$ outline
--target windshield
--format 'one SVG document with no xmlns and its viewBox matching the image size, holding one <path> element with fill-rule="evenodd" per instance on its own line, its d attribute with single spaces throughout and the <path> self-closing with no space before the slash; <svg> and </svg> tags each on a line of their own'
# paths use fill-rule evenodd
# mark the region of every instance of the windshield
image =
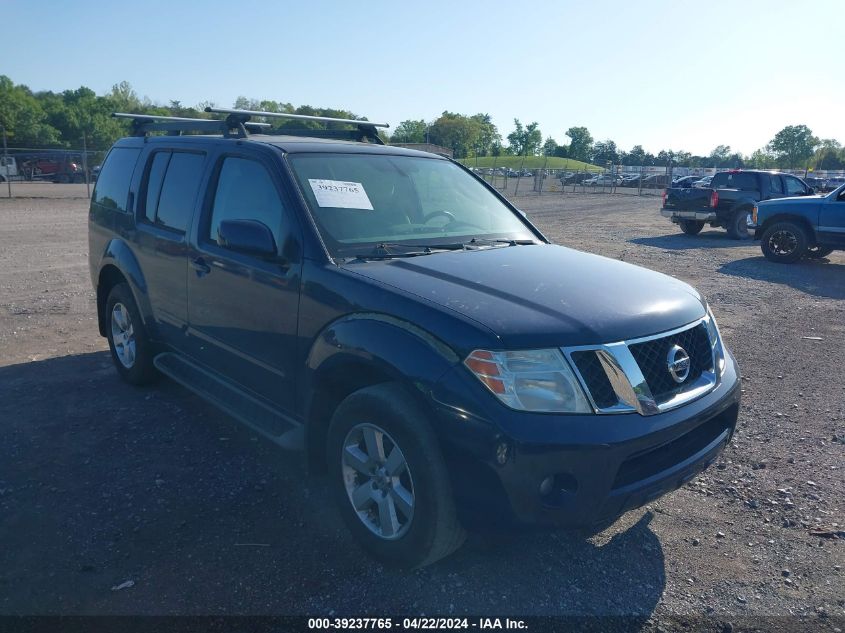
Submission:
<svg viewBox="0 0 845 633">
<path fill-rule="evenodd" d="M 421 244 L 468 242 L 473 239 L 532 240 L 538 239 L 511 210 L 474 178 L 447 160 L 389 155 L 352 154 L 319 154 L 291 155 L 289 161 L 325 242 L 333 256 L 346 257 L 364 254 L 383 244 Z"/>
</svg>

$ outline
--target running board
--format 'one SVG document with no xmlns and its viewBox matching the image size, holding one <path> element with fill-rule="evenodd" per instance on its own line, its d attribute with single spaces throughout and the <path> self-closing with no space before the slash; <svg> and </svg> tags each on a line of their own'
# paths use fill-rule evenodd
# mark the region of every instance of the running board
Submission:
<svg viewBox="0 0 845 633">
<path fill-rule="evenodd" d="M 166 352 L 155 356 L 153 363 L 159 371 L 283 448 L 290 450 L 302 450 L 304 446 L 304 426 L 283 414 L 271 405 L 235 386 L 183 356 L 170 352 Z"/>
</svg>

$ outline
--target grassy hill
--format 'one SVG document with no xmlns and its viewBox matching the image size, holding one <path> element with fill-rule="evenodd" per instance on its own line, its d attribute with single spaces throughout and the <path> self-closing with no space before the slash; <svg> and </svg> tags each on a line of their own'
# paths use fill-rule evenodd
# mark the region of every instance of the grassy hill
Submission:
<svg viewBox="0 0 845 633">
<path fill-rule="evenodd" d="M 556 157 L 532 156 L 526 156 L 524 165 L 524 169 L 535 169 L 544 167 L 544 161 L 548 161 L 545 165 L 547 169 L 564 169 L 574 171 L 603 171 L 600 167 L 572 159 Z M 503 167 L 515 169 L 519 169 L 524 158 L 520 156 L 501 156 L 497 157 L 483 157 L 462 159 L 460 162 L 469 167 L 489 168 L 494 166 L 494 160 L 496 167 Z"/>
</svg>

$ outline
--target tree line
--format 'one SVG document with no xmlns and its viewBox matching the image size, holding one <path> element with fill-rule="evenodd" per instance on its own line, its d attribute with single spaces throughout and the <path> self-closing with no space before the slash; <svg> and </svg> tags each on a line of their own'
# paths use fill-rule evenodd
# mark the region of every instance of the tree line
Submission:
<svg viewBox="0 0 845 633">
<path fill-rule="evenodd" d="M 777 132 L 768 144 L 749 155 L 733 151 L 729 145 L 718 145 L 706 156 L 668 149 L 652 154 L 638 144 L 624 152 L 612 139 L 596 140 L 584 126 L 570 126 L 564 134 L 568 142 L 559 142 L 551 136 L 544 137 L 537 122 L 526 124 L 514 118 L 514 130 L 503 139 L 488 113 L 469 115 L 445 111 L 433 121 L 403 120 L 391 134 L 383 133 L 384 141 L 396 143 L 429 143 L 450 149 L 456 158 L 508 155 L 545 155 L 576 159 L 602 166 L 613 164 L 663 166 L 669 163 L 692 167 L 808 168 L 834 170 L 845 169 L 845 150 L 836 139 L 818 139 L 806 125 L 790 125 Z M 91 149 L 107 149 L 117 139 L 129 133 L 129 122 L 109 116 L 114 111 L 200 118 L 212 118 L 204 110 L 212 101 L 186 107 L 177 100 L 162 105 L 140 97 L 127 82 L 116 83 L 107 94 L 98 95 L 86 87 L 59 92 L 45 91 L 34 92 L 24 85 L 16 84 L 7 76 L 0 76 L 0 125 L 5 128 L 10 146 L 31 148 L 79 148 L 84 140 Z M 239 97 L 232 106 L 236 108 L 339 118 L 363 118 L 348 110 L 295 105 L 285 102 Z M 326 127 L 312 122 L 270 120 L 271 124 L 282 134 L 286 128 Z"/>
</svg>

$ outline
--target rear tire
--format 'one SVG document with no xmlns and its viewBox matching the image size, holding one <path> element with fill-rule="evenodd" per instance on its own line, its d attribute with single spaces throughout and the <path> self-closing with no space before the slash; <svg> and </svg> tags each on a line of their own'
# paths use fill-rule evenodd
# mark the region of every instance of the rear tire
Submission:
<svg viewBox="0 0 845 633">
<path fill-rule="evenodd" d="M 703 229 L 705 222 L 701 221 L 689 220 L 679 220 L 678 223 L 681 229 L 685 234 L 693 236 L 698 235 Z"/>
<path fill-rule="evenodd" d="M 153 364 L 154 349 L 145 328 L 130 288 L 125 282 L 113 286 L 108 296 L 105 315 L 107 337 L 113 361 L 121 377 L 127 382 L 133 385 L 144 385 L 155 381 L 159 375 Z"/>
<path fill-rule="evenodd" d="M 751 210 L 746 208 L 736 210 L 730 219 L 727 228 L 729 236 L 733 239 L 742 240 L 750 239 L 751 235 L 748 229 L 751 218 Z"/>
<path fill-rule="evenodd" d="M 347 526 L 361 546 L 373 557 L 385 564 L 405 568 L 418 568 L 431 564 L 455 551 L 465 541 L 465 532 L 458 520 L 452 489 L 443 456 L 429 422 L 404 389 L 395 383 L 386 383 L 362 389 L 350 395 L 339 405 L 332 418 L 327 439 L 327 458 L 330 487 Z"/>
<path fill-rule="evenodd" d="M 761 249 L 765 257 L 771 261 L 779 263 L 794 263 L 801 259 L 807 252 L 807 238 L 805 230 L 799 225 L 792 222 L 777 222 L 764 231 L 761 240 Z"/>
<path fill-rule="evenodd" d="M 821 259 L 826 257 L 830 255 L 835 249 L 830 247 L 815 246 L 807 249 L 805 257 L 809 259 Z"/>
</svg>

